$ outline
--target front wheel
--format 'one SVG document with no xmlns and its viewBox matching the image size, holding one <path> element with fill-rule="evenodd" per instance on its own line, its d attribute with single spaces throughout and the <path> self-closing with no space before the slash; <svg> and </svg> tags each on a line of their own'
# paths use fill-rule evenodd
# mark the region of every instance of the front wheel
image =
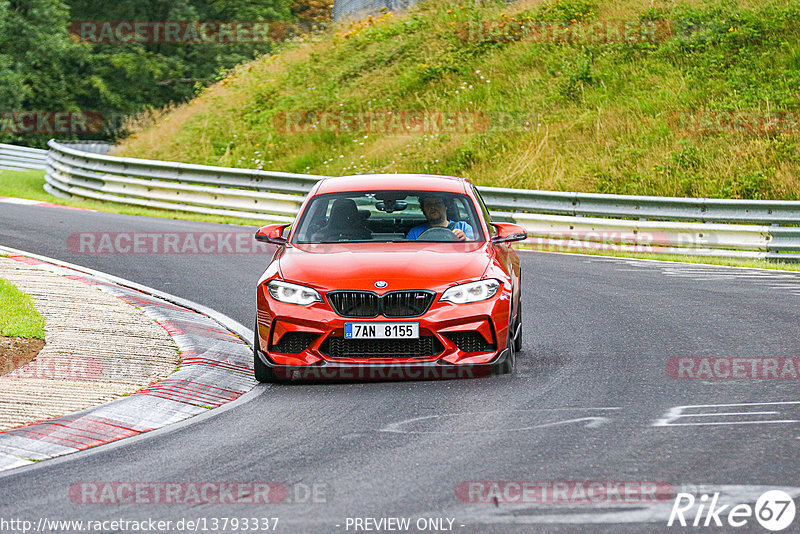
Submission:
<svg viewBox="0 0 800 534">
<path fill-rule="evenodd" d="M 520 272 L 518 280 L 518 288 L 519 293 L 518 298 L 516 319 L 514 331 L 516 335 L 513 342 L 514 346 L 514 350 L 518 353 L 522 351 L 522 332 L 523 328 L 522 317 L 522 273 Z"/>
<path fill-rule="evenodd" d="M 508 331 L 509 332 L 507 346 L 510 352 L 507 358 L 502 362 L 491 365 L 491 374 L 498 375 L 508 374 L 514 371 L 516 356 L 515 342 L 512 336 L 510 325 Z"/>
<path fill-rule="evenodd" d="M 275 381 L 275 375 L 273 369 L 261 360 L 258 354 L 260 350 L 260 345 L 258 331 L 258 325 L 256 322 L 254 333 L 254 341 L 253 345 L 254 349 L 254 375 L 256 380 L 261 383 L 271 382 Z"/>
<path fill-rule="evenodd" d="M 514 329 L 516 333 L 516 335 L 513 342 L 514 350 L 518 353 L 522 351 L 522 332 L 523 328 L 522 323 L 522 303 L 520 302 L 518 306 L 518 311 Z"/>
</svg>

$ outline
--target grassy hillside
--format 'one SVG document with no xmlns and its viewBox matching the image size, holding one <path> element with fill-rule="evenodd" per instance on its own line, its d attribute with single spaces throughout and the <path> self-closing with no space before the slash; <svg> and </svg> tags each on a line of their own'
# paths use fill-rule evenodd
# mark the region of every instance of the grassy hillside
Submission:
<svg viewBox="0 0 800 534">
<path fill-rule="evenodd" d="M 467 176 L 480 185 L 538 189 L 649 195 L 800 199 L 800 157 L 797 147 L 800 118 L 780 114 L 800 110 L 800 1 L 746 1 L 580 0 L 460 3 L 431 0 L 402 15 L 387 15 L 335 29 L 312 42 L 290 45 L 279 54 L 243 65 L 189 104 L 157 115 L 149 128 L 145 124 L 115 152 L 122 155 L 230 166 L 333 175 L 371 172 L 424 172 Z M 303 122 L 297 134 L 286 130 L 286 119 L 305 112 L 330 112 L 328 117 L 405 116 L 410 112 L 468 117 L 465 112 L 482 113 L 479 120 L 455 131 L 445 126 L 401 135 L 395 131 L 337 131 L 314 132 Z M 652 22 L 655 32 L 637 40 L 618 39 L 606 30 L 607 43 L 580 34 L 578 28 L 599 28 L 608 21 Z M 771 113 L 783 118 L 780 132 L 764 126 L 714 129 L 685 117 L 725 117 L 720 112 L 737 112 L 751 123 Z M 572 24 L 572 41 L 544 37 L 533 30 L 549 27 L 542 20 Z"/>
</svg>

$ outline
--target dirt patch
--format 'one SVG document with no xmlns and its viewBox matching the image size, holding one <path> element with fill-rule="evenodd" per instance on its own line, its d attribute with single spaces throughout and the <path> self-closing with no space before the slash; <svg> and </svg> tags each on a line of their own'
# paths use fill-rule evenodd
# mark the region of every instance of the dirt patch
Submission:
<svg viewBox="0 0 800 534">
<path fill-rule="evenodd" d="M 0 337 L 0 375 L 6 374 L 32 361 L 44 346 L 45 342 L 39 339 L 34 339 L 15 337 Z"/>
</svg>

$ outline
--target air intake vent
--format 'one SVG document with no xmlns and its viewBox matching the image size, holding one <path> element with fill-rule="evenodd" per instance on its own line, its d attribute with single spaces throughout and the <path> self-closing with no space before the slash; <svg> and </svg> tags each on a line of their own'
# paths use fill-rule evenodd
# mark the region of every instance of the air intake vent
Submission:
<svg viewBox="0 0 800 534">
<path fill-rule="evenodd" d="M 424 336 L 417 339 L 345 339 L 341 337 L 328 336 L 320 347 L 320 352 L 326 356 L 337 358 L 356 358 L 360 359 L 375 358 L 399 358 L 432 357 L 442 352 L 444 348 L 435 336 Z"/>
<path fill-rule="evenodd" d="M 487 352 L 497 350 L 494 344 L 488 343 L 480 333 L 476 331 L 466 331 L 462 332 L 452 332 L 445 335 L 462 351 L 467 353 L 474 352 Z"/>
<path fill-rule="evenodd" d="M 306 350 L 319 336 L 319 334 L 306 332 L 286 332 L 281 338 L 279 343 L 271 345 L 270 352 L 297 354 Z"/>
</svg>

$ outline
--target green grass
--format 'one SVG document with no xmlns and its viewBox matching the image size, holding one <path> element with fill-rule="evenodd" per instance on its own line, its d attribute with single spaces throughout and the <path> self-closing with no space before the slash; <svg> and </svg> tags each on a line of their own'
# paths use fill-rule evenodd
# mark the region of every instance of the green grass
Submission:
<svg viewBox="0 0 800 534">
<path fill-rule="evenodd" d="M 208 164 L 333 175 L 375 172 L 420 172 L 466 176 L 476 184 L 533 189 L 691 197 L 800 199 L 800 155 L 797 132 L 781 133 L 724 132 L 715 134 L 687 131 L 673 117 L 683 111 L 793 112 L 800 108 L 800 2 L 796 0 L 681 0 L 530 0 L 508 4 L 504 1 L 462 2 L 431 0 L 414 7 L 407 15 L 386 15 L 335 29 L 316 42 L 286 46 L 281 53 L 240 66 L 193 101 L 146 123 L 115 152 L 122 155 Z M 287 133 L 276 127 L 284 113 L 301 110 L 354 113 L 391 111 L 517 113 L 530 117 L 531 123 L 505 128 L 495 123 L 487 131 L 409 133 Z M 575 43 L 502 40 L 494 36 L 470 40 L 466 27 L 477 21 L 503 21 L 510 24 L 538 21 L 668 21 L 673 33 L 651 42 Z"/>
<path fill-rule="evenodd" d="M 63 198 L 54 196 L 46 192 L 43 188 L 44 182 L 44 171 L 37 170 L 25 171 L 13 171 L 0 169 L 0 196 L 4 196 L 36 200 L 54 203 L 60 205 L 106 212 L 184 220 L 256 226 L 267 223 L 252 219 L 222 216 L 205 215 L 186 212 L 150 208 L 75 198 Z"/>
<path fill-rule="evenodd" d="M 30 297 L 6 280 L 0 279 L 0 336 L 44 339 L 45 320 L 37 311 Z"/>
</svg>

